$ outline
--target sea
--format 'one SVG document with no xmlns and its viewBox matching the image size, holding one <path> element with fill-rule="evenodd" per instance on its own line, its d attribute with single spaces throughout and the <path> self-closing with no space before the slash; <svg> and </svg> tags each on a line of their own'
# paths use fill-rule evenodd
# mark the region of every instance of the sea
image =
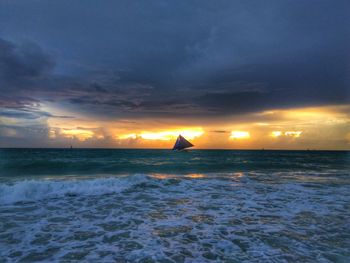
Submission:
<svg viewBox="0 0 350 263">
<path fill-rule="evenodd" d="M 350 262 L 350 151 L 277 151 L 264 150 L 190 150 L 186 152 L 175 152 L 168 150 L 121 149 L 0 149 L 0 262 L 254 262 Z"/>
</svg>

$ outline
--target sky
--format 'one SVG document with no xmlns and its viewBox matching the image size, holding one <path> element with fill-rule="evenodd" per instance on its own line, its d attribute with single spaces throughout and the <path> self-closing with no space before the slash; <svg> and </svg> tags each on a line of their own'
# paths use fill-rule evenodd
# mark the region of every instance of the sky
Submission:
<svg viewBox="0 0 350 263">
<path fill-rule="evenodd" d="M 0 0 L 0 147 L 70 147 L 147 148 L 171 148 L 180 133 L 195 144 L 195 148 L 254 149 L 350 149 L 350 0 L 331 0 L 211 1 L 207 0 L 167 1 L 150 1 L 30 0 L 24 1 Z"/>
</svg>

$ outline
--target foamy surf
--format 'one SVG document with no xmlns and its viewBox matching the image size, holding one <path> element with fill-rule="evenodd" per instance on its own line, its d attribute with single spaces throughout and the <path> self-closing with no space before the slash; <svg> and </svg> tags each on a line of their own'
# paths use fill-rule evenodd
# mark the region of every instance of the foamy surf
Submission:
<svg viewBox="0 0 350 263">
<path fill-rule="evenodd" d="M 9 183 L 4 183 L 0 184 L 0 204 L 7 204 L 19 202 L 37 201 L 46 199 L 63 197 L 64 196 L 72 196 L 83 195 L 87 196 L 92 195 L 101 195 L 121 192 L 134 184 L 140 183 L 146 181 L 149 177 L 141 175 L 133 175 L 135 176 L 107 178 L 83 179 L 77 179 L 51 180 L 44 179 L 38 180 L 26 180 Z"/>
<path fill-rule="evenodd" d="M 144 260 L 153 261 L 197 262 L 226 261 L 235 258 L 239 261 L 245 262 L 317 260 L 322 262 L 341 261 L 346 258 L 347 241 L 339 236 L 348 230 L 350 186 L 324 187 L 327 183 L 323 180 L 315 181 L 315 173 L 309 183 L 301 176 L 298 180 L 284 181 L 292 175 L 253 173 L 232 173 L 234 174 L 156 175 L 133 175 L 121 177 L 95 178 L 91 179 L 41 180 L 18 181 L 11 184 L 1 185 L 0 222 L 0 254 L 5 260 L 40 261 L 127 261 L 136 262 Z M 272 181 L 264 181 L 264 177 L 269 178 L 274 177 L 283 179 Z M 333 246 L 334 237 L 337 241 L 337 247 Z M 331 223 L 328 231 L 324 226 Z"/>
<path fill-rule="evenodd" d="M 129 151 L 81 150 L 77 151 L 49 150 L 30 150 L 26 153 L 12 149 L 1 161 L 0 178 L 0 262 L 221 262 L 281 262 L 349 262 L 350 183 L 348 155 L 341 153 L 301 152 L 195 151 L 170 157 L 163 151 Z"/>
<path fill-rule="evenodd" d="M 141 174 L 118 176 L 105 176 L 101 175 L 93 178 L 89 177 L 79 177 L 69 176 L 64 178 L 56 179 L 54 177 L 25 180 L 10 181 L 6 183 L 0 183 L 0 204 L 9 204 L 19 202 L 25 202 L 38 201 L 53 198 L 57 198 L 67 196 L 79 196 L 102 195 L 114 193 L 118 193 L 137 186 L 141 186 L 148 183 L 153 187 L 160 183 L 167 184 L 167 181 L 178 180 L 207 179 L 213 180 L 218 179 L 233 179 L 242 177 L 242 173 L 226 173 L 224 174 L 187 174 L 183 175 L 169 174 L 151 174 L 149 175 Z"/>
</svg>

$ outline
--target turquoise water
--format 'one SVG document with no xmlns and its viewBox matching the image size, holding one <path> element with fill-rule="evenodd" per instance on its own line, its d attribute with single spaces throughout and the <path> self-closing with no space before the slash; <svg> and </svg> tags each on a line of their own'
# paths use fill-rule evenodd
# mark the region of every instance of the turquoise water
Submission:
<svg viewBox="0 0 350 263">
<path fill-rule="evenodd" d="M 174 152 L 167 150 L 121 150 L 5 149 L 0 151 L 0 262 L 27 261 L 44 262 L 68 262 L 80 260 L 87 262 L 305 262 L 350 262 L 350 152 L 304 151 L 251 151 L 195 150 L 187 152 Z"/>
</svg>

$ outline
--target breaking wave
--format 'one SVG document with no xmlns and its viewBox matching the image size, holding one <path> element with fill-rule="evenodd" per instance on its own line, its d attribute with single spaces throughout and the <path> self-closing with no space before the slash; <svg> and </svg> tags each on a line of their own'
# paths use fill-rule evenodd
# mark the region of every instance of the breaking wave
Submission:
<svg viewBox="0 0 350 263">
<path fill-rule="evenodd" d="M 114 193 L 118 193 L 129 188 L 131 186 L 145 181 L 149 179 L 149 177 L 142 175 L 134 175 L 134 176 L 107 178 L 81 179 L 67 179 L 58 181 L 56 180 L 29 180 L 19 181 L 9 184 L 0 184 L 0 204 L 8 204 L 18 202 L 23 202 L 34 201 L 52 198 L 57 198 L 65 196 L 84 195 L 101 195 Z"/>
</svg>

